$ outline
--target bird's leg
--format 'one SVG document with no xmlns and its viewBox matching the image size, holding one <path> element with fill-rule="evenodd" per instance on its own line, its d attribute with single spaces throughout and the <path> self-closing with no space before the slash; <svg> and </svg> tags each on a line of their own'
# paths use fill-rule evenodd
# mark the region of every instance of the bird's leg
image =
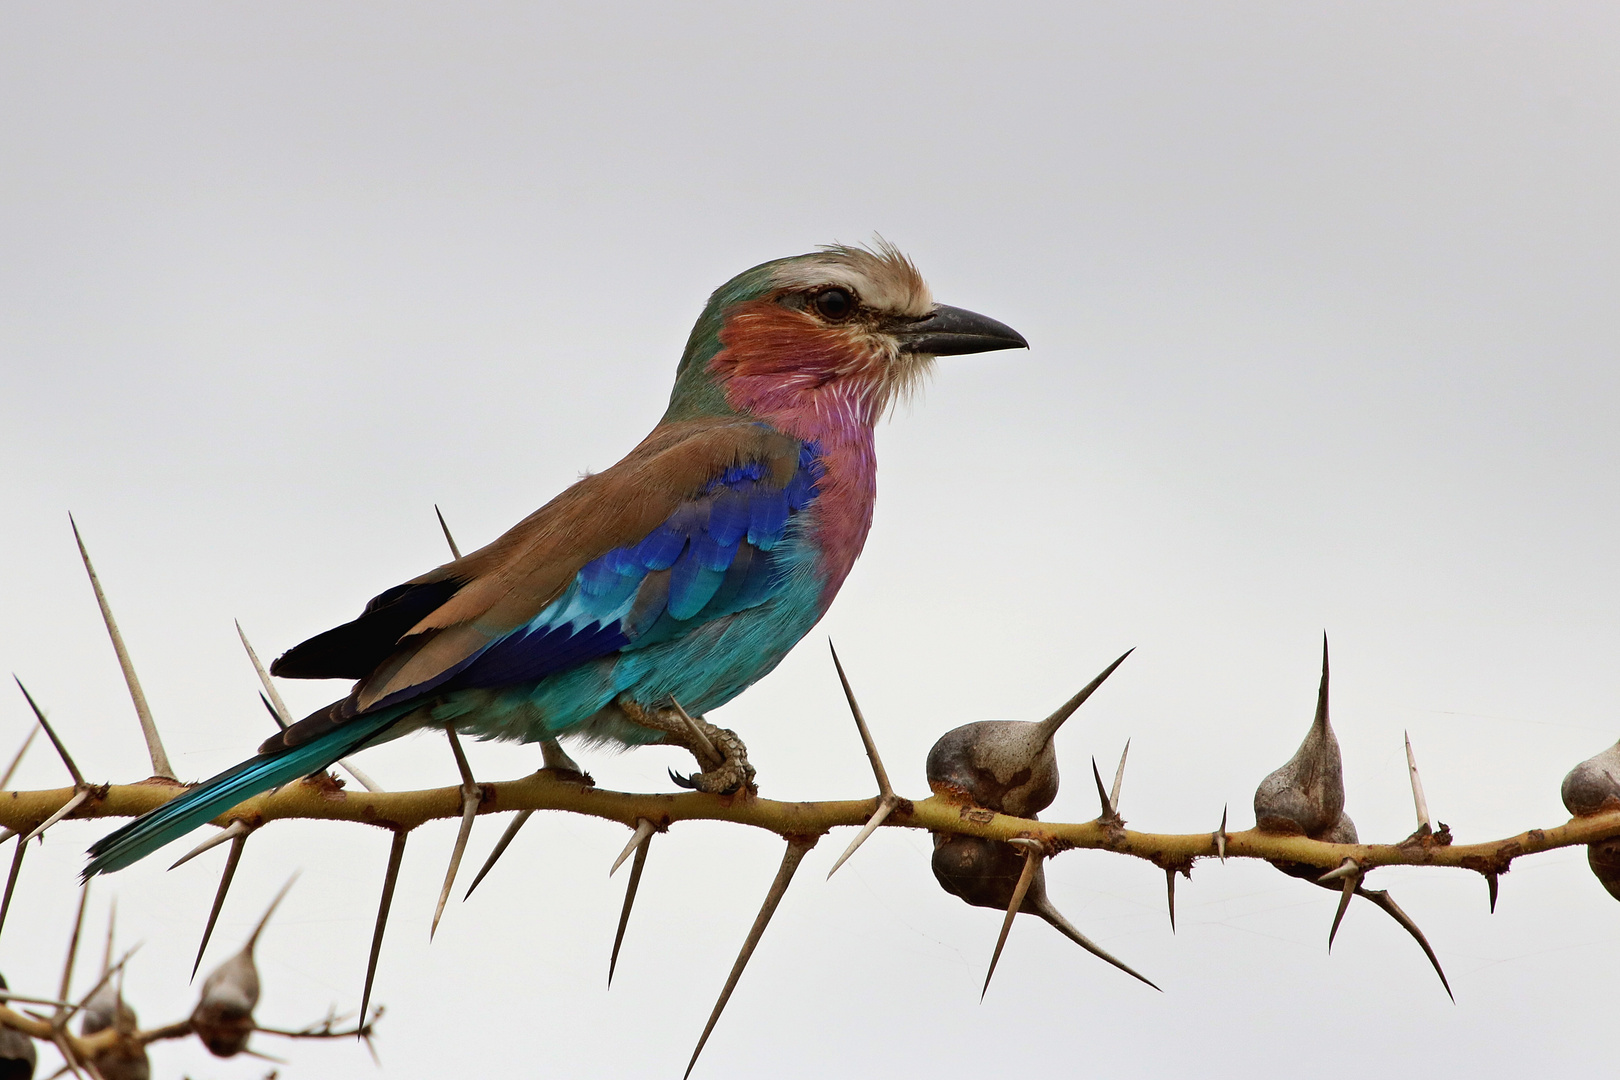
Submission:
<svg viewBox="0 0 1620 1080">
<path fill-rule="evenodd" d="M 647 708 L 623 693 L 617 701 L 619 708 L 633 723 L 664 734 L 663 743 L 681 746 L 692 752 L 703 770 L 686 778 L 671 772 L 672 778 L 682 786 L 707 793 L 729 794 L 745 787 L 752 789 L 755 770 L 748 761 L 746 747 L 734 731 L 710 724 L 701 717 L 691 717 L 672 699 L 668 705 Z"/>
<path fill-rule="evenodd" d="M 588 776 L 584 771 L 566 752 L 556 739 L 546 739 L 541 742 L 543 769 L 573 774 L 583 779 Z"/>
</svg>

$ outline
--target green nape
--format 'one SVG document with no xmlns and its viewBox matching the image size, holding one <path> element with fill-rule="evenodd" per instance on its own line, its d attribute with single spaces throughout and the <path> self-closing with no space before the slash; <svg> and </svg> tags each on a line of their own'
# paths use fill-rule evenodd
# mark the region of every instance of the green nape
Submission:
<svg viewBox="0 0 1620 1080">
<path fill-rule="evenodd" d="M 729 416 L 735 413 L 707 368 L 722 346 L 719 338 L 726 310 L 739 303 L 761 298 L 769 294 L 775 286 L 774 271 L 778 266 L 812 256 L 805 255 L 773 260 L 746 270 L 715 290 L 693 328 L 679 364 L 669 403 L 661 423 L 668 423 L 714 416 Z"/>
</svg>

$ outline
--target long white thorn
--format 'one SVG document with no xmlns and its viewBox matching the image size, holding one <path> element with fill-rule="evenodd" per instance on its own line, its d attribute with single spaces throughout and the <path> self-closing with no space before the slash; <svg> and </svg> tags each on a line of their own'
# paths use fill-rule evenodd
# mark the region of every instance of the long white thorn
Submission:
<svg viewBox="0 0 1620 1080">
<path fill-rule="evenodd" d="M 75 921 L 63 970 L 57 997 L 63 1000 L 70 1000 L 71 981 L 80 940 L 89 891 L 88 882 L 80 888 L 80 896 Z"/>
<path fill-rule="evenodd" d="M 0 790 L 6 789 L 32 742 L 38 733 L 39 728 L 35 727 L 30 729 L 24 742 L 0 778 Z"/>
<path fill-rule="evenodd" d="M 239 620 L 234 621 L 241 642 L 259 679 L 267 697 L 283 726 L 291 726 L 294 720 L 289 709 L 245 633 Z"/>
<path fill-rule="evenodd" d="M 891 784 L 873 739 L 836 651 L 829 638 L 829 646 L 834 664 L 859 734 L 873 770 L 880 796 L 887 798 L 894 795 Z"/>
<path fill-rule="evenodd" d="M 453 727 L 446 727 L 446 733 L 462 779 L 463 812 L 457 836 L 430 928 L 430 942 L 434 937 L 456 877 L 466 848 L 473 822 L 482 799 L 482 790 L 474 779 Z"/>
<path fill-rule="evenodd" d="M 35 715 L 40 727 L 44 730 L 74 782 L 75 788 L 82 788 L 86 785 L 82 775 L 63 743 L 47 720 L 44 712 L 18 677 L 14 673 L 14 679 Z"/>
<path fill-rule="evenodd" d="M 1094 780 L 1101 810 L 1098 821 L 1107 824 L 1118 825 L 1122 823 L 1114 807 L 1108 791 L 1104 787 L 1096 761 L 1094 756 L 1091 761 Z"/>
<path fill-rule="evenodd" d="M 88 799 L 91 793 L 88 788 L 83 788 L 77 792 L 60 808 L 19 842 L 24 845 L 38 837 L 50 827 L 65 817 Z"/>
<path fill-rule="evenodd" d="M 445 539 L 451 552 L 453 559 L 459 560 L 462 556 L 459 548 L 450 531 L 440 508 L 435 504 L 434 508 Z"/>
<path fill-rule="evenodd" d="M 1405 750 L 1418 825 L 1420 829 L 1427 828 L 1431 834 L 1434 830 L 1434 824 L 1430 814 L 1408 732 L 1403 732 L 1405 743 Z"/>
<path fill-rule="evenodd" d="M 115 896 L 109 903 L 107 931 L 101 968 L 102 973 L 106 974 L 111 967 L 115 936 L 117 903 Z"/>
<path fill-rule="evenodd" d="M 70 514 L 70 522 L 82 560 L 88 575 L 138 717 L 151 760 L 154 776 L 172 780 L 176 777 L 162 744 L 157 728 L 126 647 L 76 524 Z"/>
<path fill-rule="evenodd" d="M 476 791 L 463 794 L 463 814 L 457 836 L 430 927 L 430 941 L 434 938 L 462 861 L 481 797 L 480 793 Z"/>
<path fill-rule="evenodd" d="M 610 989 L 618 958 L 649 851 L 652 834 L 649 832 L 636 849 L 630 872 L 625 895 L 610 957 L 610 966 L 608 976 L 608 985 Z"/>
<path fill-rule="evenodd" d="M 1330 930 L 1328 948 L 1330 953 L 1337 933 L 1352 897 L 1358 891 L 1360 879 L 1359 867 L 1355 867 L 1356 873 L 1344 876 L 1341 896 Z"/>
<path fill-rule="evenodd" d="M 1322 875 L 1316 880 L 1318 884 L 1325 884 L 1335 881 L 1357 876 L 1361 873 L 1361 868 L 1355 860 L 1346 858 L 1339 867 Z"/>
<path fill-rule="evenodd" d="M 3 899 L 0 899 L 0 927 L 2 929 L 13 898 L 22 863 L 27 850 L 26 844 L 19 842 L 15 850 L 12 862 L 4 890 Z"/>
<path fill-rule="evenodd" d="M 172 870 L 219 845 L 244 835 L 250 831 L 248 825 L 240 820 L 235 820 L 213 836 L 203 841 L 172 864 L 168 869 Z"/>
<path fill-rule="evenodd" d="M 683 1080 L 689 1077 L 696 1062 L 738 983 L 743 972 L 788 887 L 803 857 L 814 845 L 816 837 L 807 841 L 789 840 L 781 864 L 753 925 L 740 951 L 683 1075 Z"/>
<path fill-rule="evenodd" d="M 1043 856 L 1039 844 L 1027 842 L 1022 845 L 1025 849 L 1025 861 L 1008 906 L 981 992 L 982 1002 L 998 963 L 1015 917 L 1021 908 L 1040 862 Z"/>
<path fill-rule="evenodd" d="M 503 854 L 518 832 L 534 813 L 534 810 L 522 810 L 515 816 L 475 877 L 463 898 L 465 902 Z"/>
<path fill-rule="evenodd" d="M 405 848 L 409 833 L 402 830 L 395 832 L 392 841 L 369 956 L 359 1015 L 363 1024 L 367 1014 L 383 940 Z"/>
<path fill-rule="evenodd" d="M 1130 743 L 1129 738 L 1125 745 L 1113 780 L 1109 798 L 1109 803 L 1112 811 L 1116 816 L 1118 815 L 1123 775 L 1125 768 Z"/>
<path fill-rule="evenodd" d="M 828 880 L 862 845 L 876 831 L 901 802 L 894 791 L 870 731 L 833 643 L 829 638 L 829 649 L 843 690 L 872 769 L 879 791 L 879 801 L 871 817 L 832 866 L 827 875 Z"/>
<path fill-rule="evenodd" d="M 195 958 L 191 978 L 195 978 L 228 893 L 245 847 L 247 832 L 245 831 L 232 838 L 232 842 L 216 893 Z"/>
<path fill-rule="evenodd" d="M 203 927 L 203 941 L 198 942 L 198 954 L 191 964 L 191 978 L 198 976 L 198 968 L 203 966 L 203 955 L 207 950 L 207 943 L 214 934 L 214 926 L 219 920 L 219 912 L 225 908 L 225 894 L 230 891 L 230 882 L 237 880 L 237 867 L 241 862 L 241 850 L 248 846 L 248 835 L 244 830 L 230 840 L 230 855 L 225 856 L 225 870 L 219 873 L 219 886 L 214 892 L 214 905 L 207 913 L 207 923 Z"/>
<path fill-rule="evenodd" d="M 898 804 L 899 799 L 891 794 L 880 799 L 877 808 L 865 825 L 833 865 L 826 876 L 828 880 L 883 823 Z"/>
<path fill-rule="evenodd" d="M 619 868 L 631 855 L 655 830 L 655 825 L 650 821 L 644 818 L 640 818 L 630 840 L 613 863 L 608 874 L 611 878 Z"/>
<path fill-rule="evenodd" d="M 671 704 L 686 726 L 695 744 L 707 757 L 705 764 L 712 767 L 722 763 L 724 759 L 708 737 L 680 703 L 672 695 Z"/>
<path fill-rule="evenodd" d="M 381 792 L 386 790 L 367 774 L 359 769 L 347 758 L 340 758 L 336 763 L 352 776 L 362 787 L 371 792 Z"/>
</svg>

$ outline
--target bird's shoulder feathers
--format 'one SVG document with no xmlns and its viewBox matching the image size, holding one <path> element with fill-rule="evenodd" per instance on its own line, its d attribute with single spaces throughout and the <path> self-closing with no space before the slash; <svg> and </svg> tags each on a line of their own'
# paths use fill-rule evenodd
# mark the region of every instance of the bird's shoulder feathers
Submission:
<svg viewBox="0 0 1620 1080">
<path fill-rule="evenodd" d="M 758 471 L 760 483 L 777 490 L 785 488 L 800 469 L 804 443 L 764 424 L 733 418 L 708 418 L 661 425 L 618 464 L 582 479 L 488 545 L 377 596 L 359 619 L 312 638 L 279 658 L 272 671 L 288 677 L 347 677 L 361 679 L 343 710 L 351 715 L 442 682 L 500 639 L 523 627 L 562 595 L 589 564 L 612 551 L 637 545 L 705 493 L 730 471 L 746 465 Z"/>
</svg>

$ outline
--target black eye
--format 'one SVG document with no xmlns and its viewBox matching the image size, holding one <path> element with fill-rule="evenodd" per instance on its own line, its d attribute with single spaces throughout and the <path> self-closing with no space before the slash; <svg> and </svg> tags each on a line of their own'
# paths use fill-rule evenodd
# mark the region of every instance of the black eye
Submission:
<svg viewBox="0 0 1620 1080">
<path fill-rule="evenodd" d="M 813 295 L 811 302 L 814 310 L 824 318 L 830 321 L 840 321 L 846 318 L 854 311 L 855 299 L 849 291 L 841 288 L 829 288 Z"/>
</svg>

